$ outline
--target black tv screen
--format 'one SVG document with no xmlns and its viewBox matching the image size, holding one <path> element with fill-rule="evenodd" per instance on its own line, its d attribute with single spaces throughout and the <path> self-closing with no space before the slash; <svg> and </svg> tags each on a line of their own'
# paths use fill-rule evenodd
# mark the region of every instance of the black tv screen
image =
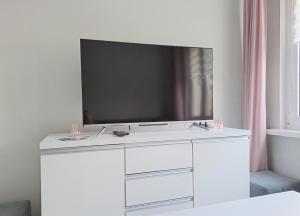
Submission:
<svg viewBox="0 0 300 216">
<path fill-rule="evenodd" d="M 213 118 L 213 49 L 209 48 L 202 48 L 171 46 L 154 45 L 81 39 L 80 43 L 81 47 L 82 98 L 83 116 L 84 124 L 99 124 L 153 122 L 183 121 L 192 120 L 207 120 Z"/>
</svg>

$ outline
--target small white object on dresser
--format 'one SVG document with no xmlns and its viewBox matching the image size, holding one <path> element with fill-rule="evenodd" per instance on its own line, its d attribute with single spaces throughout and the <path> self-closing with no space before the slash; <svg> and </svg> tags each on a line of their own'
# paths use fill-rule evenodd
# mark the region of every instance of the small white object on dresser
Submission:
<svg viewBox="0 0 300 216">
<path fill-rule="evenodd" d="M 59 141 L 67 135 L 60 134 L 50 135 L 43 140 L 40 145 L 41 151 L 41 188 L 42 216 L 64 216 L 68 215 L 77 216 L 97 216 L 101 215 L 110 216 L 144 216 L 227 201 L 235 200 L 249 197 L 249 131 L 236 129 L 224 128 L 225 129 L 206 131 L 199 129 L 156 131 L 136 131 L 125 137 L 117 137 L 110 133 L 105 133 L 99 136 L 92 136 L 86 139 L 74 141 Z"/>
</svg>

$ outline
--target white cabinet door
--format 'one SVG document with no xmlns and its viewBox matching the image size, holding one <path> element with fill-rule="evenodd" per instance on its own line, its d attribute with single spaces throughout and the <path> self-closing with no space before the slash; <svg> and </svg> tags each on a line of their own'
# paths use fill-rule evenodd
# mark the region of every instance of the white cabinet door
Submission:
<svg viewBox="0 0 300 216">
<path fill-rule="evenodd" d="M 42 216 L 98 216 L 102 215 L 109 216 L 124 216 L 125 212 L 124 175 L 124 149 L 112 149 L 110 150 L 103 150 L 43 155 L 41 157 L 41 180 L 42 202 Z"/>
<path fill-rule="evenodd" d="M 228 140 L 197 141 L 193 142 L 194 158 L 194 206 L 196 207 L 221 202 L 235 200 L 249 197 L 250 184 L 249 175 L 249 140 L 246 138 L 237 138 Z"/>
</svg>

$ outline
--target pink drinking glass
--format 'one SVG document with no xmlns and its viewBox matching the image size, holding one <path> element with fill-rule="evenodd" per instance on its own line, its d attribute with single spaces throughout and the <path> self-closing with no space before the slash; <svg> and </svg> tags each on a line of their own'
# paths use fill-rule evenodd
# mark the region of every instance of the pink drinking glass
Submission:
<svg viewBox="0 0 300 216">
<path fill-rule="evenodd" d="M 80 136 L 82 132 L 82 125 L 78 123 L 74 123 L 73 125 L 72 123 L 71 135 L 74 136 Z"/>
<path fill-rule="evenodd" d="M 223 127 L 223 119 L 221 118 L 218 118 L 214 119 L 214 128 L 218 129 L 222 129 Z"/>
</svg>

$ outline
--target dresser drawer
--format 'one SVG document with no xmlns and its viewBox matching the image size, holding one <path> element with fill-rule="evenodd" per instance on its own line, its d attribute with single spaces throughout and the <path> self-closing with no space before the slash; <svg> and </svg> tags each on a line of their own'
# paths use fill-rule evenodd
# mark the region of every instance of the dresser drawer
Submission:
<svg viewBox="0 0 300 216">
<path fill-rule="evenodd" d="M 186 172 L 172 173 L 166 173 L 166 174 L 134 178 L 130 178 L 126 180 L 126 206 L 132 206 L 156 202 L 169 200 L 193 196 L 193 182 L 192 171 Z"/>
<path fill-rule="evenodd" d="M 126 216 L 148 216 L 152 215 L 161 214 L 169 212 L 182 210 L 186 209 L 193 208 L 193 202 L 192 198 L 188 198 L 188 199 L 177 200 L 169 202 L 155 204 L 153 205 L 147 205 L 136 208 L 130 209 L 127 211 L 126 212 Z"/>
<path fill-rule="evenodd" d="M 160 145 L 151 145 L 131 147 L 125 149 L 126 159 L 126 174 L 130 174 L 156 171 L 173 169 L 184 168 L 192 167 L 192 144 L 189 142 L 182 142 L 180 143 L 176 143 L 172 144 L 172 143 Z"/>
</svg>

